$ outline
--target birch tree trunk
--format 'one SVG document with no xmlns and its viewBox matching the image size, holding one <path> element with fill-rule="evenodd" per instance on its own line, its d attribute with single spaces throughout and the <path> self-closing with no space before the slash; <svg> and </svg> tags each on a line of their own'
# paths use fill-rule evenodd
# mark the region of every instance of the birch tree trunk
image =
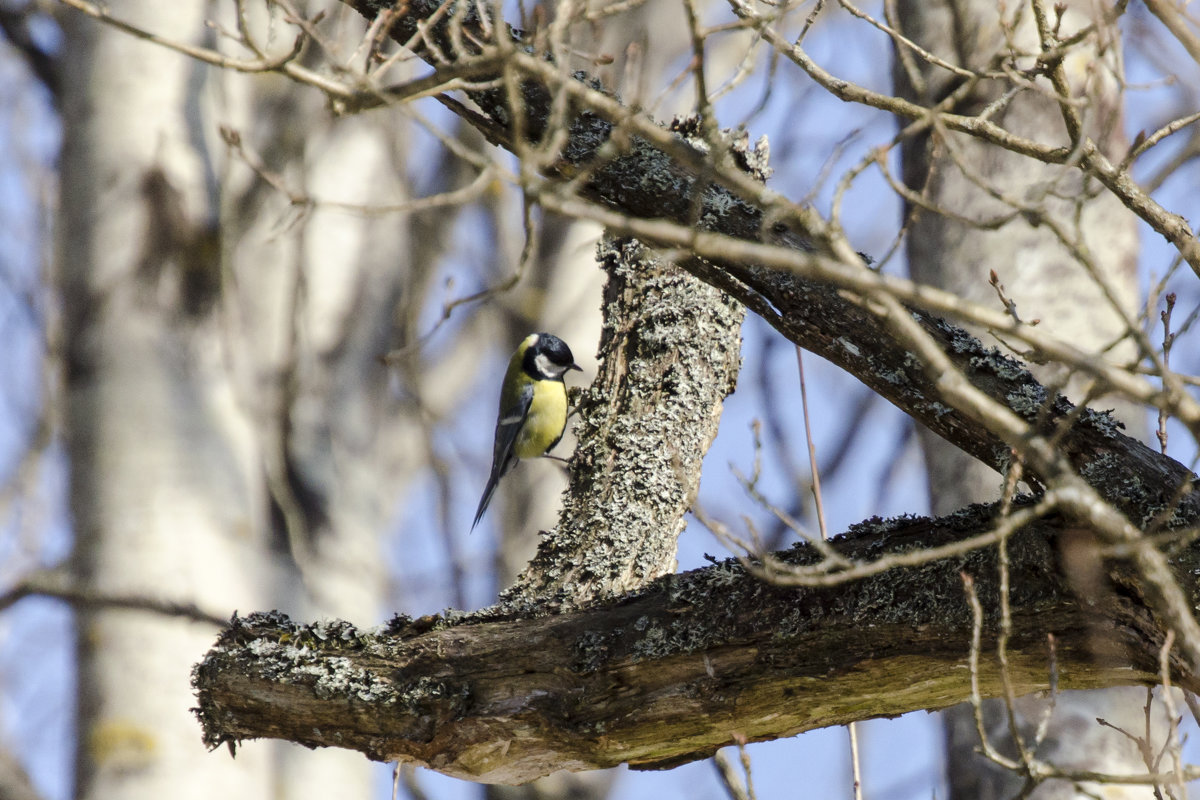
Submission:
<svg viewBox="0 0 1200 800">
<path fill-rule="evenodd" d="M 979 303 L 1000 303 L 988 275 L 993 269 L 1023 320 L 1037 319 L 1052 334 L 1122 363 L 1136 356 L 1126 320 L 1137 318 L 1137 222 L 1110 193 L 1098 192 L 1070 169 L 1048 166 L 959 134 L 926 134 L 908 139 L 902 151 L 905 184 L 947 214 L 907 205 L 913 223 L 906 243 L 912 276 Z M 897 14 L 903 33 L 922 47 L 953 64 L 977 71 L 994 70 L 1005 62 L 1027 69 L 1041 46 L 1031 5 L 1018 4 L 1001 17 L 996 4 L 979 0 L 949 0 L 931 3 L 900 1 Z M 1121 688 L 1059 695 L 1048 732 L 1038 752 L 1060 766 L 1114 773 L 1146 771 L 1134 742 L 1095 721 L 1099 717 L 1136 735 L 1144 732 L 1144 689 Z M 1122 129 L 1119 46 L 1114 35 L 1109 50 L 1067 62 L 1067 74 L 1085 122 L 1083 133 L 1098 142 L 1111 159 L 1120 160 L 1127 144 Z M 1024 779 L 978 754 L 979 736 L 970 706 L 959 706 L 945 713 L 948 778 L 953 798 L 1009 798 L 1020 793 Z M 944 514 L 972 502 L 997 500 L 1002 488 L 1002 476 L 922 427 L 918 433 L 928 466 L 932 513 Z M 1070 142 L 1064 116 L 1048 80 L 1039 78 L 1041 92 L 1025 91 L 999 110 L 995 121 L 1017 134 L 1061 145 Z M 899 95 L 932 106 L 961 85 L 962 78 L 933 66 L 909 50 L 897 50 L 893 73 Z M 1088 395 L 1090 387 L 1076 375 L 1042 369 L 1038 374 L 1045 383 L 1060 387 L 1075 402 L 1115 407 L 1131 436 L 1146 438 L 1144 410 Z M 1040 785 L 1032 796 L 1040 799 L 1085 796 L 1153 797 L 1154 787 L 1087 786 L 1088 793 L 1064 781 Z M 997 699 L 985 703 L 985 728 L 994 745 L 1006 753 L 1014 753 L 1005 703 Z M 984 79 L 961 99 L 956 112 L 977 114 L 1013 86 L 1007 81 Z M 1102 3 L 1069 2 L 1060 35 L 1064 37 L 1090 23 L 1105 26 Z M 1024 697 L 1016 709 L 1020 730 L 1030 743 L 1047 702 Z M 1074 248 L 1061 241 L 1042 214 L 1077 242 Z M 1154 739 L 1161 744 L 1169 730 L 1160 714 Z M 1081 251 L 1094 260 L 1094 275 L 1081 264 Z M 984 331 L 975 331 L 988 344 L 1001 345 Z M 985 229 L 987 222 L 1008 218 L 999 228 Z"/>
<path fill-rule="evenodd" d="M 219 330 L 205 307 L 211 307 L 216 215 L 210 161 L 198 143 L 199 85 L 204 70 L 196 62 L 73 13 L 64 17 L 63 145 L 61 175 L 60 272 L 66 356 L 64 423 L 72 482 L 70 495 L 76 534 L 75 569 L 83 588 L 96 595 L 174 601 L 214 610 L 271 605 L 269 567 L 259 539 L 262 505 L 251 429 L 224 368 Z M 97 606 L 81 608 L 78 619 L 78 798 L 160 798 L 263 797 L 271 792 L 268 748 L 234 759 L 210 757 L 197 735 L 188 680 L 192 663 L 211 643 L 216 627 L 141 611 Z M 130 0 L 112 4 L 114 13 L 143 22 L 176 41 L 193 42 L 203 36 L 205 3 L 191 0 L 168 4 Z"/>
<path fill-rule="evenodd" d="M 72 12 L 65 15 L 64 148 L 62 164 L 61 278 L 67 360 L 65 413 L 77 539 L 77 577 L 92 595 L 186 602 L 222 618 L 238 608 L 274 607 L 374 624 L 382 618 L 385 583 L 379 544 L 403 479 L 427 463 L 415 425 L 395 408 L 382 358 L 393 341 L 393 309 L 408 273 L 395 267 L 408 249 L 404 219 L 328 210 L 322 205 L 296 216 L 294 199 L 263 178 L 268 169 L 311 197 L 361 206 L 404 199 L 404 170 L 374 126 L 393 123 L 380 115 L 334 122 L 317 94 L 294 85 L 220 71 Z M 373 768 L 356 754 L 271 745 L 229 760 L 206 753 L 191 714 L 190 665 L 211 645 L 215 627 L 100 605 L 80 613 L 78 796 L 258 797 L 370 792 Z M 109 10 L 173 42 L 214 44 L 206 22 L 211 5 L 125 2 Z M 272 21 L 251 17 L 267 42 Z"/>
</svg>

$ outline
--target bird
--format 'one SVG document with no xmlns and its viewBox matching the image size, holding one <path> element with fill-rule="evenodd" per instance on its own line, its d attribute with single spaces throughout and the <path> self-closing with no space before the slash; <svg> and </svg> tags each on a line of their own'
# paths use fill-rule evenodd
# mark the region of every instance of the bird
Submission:
<svg viewBox="0 0 1200 800">
<path fill-rule="evenodd" d="M 529 335 L 520 344 L 510 360 L 501 389 L 491 470 L 472 525 L 472 531 L 481 519 L 501 478 L 517 465 L 519 460 L 543 456 L 559 442 L 565 429 L 568 405 L 564 376 L 568 370 L 581 370 L 566 343 L 552 334 L 542 332 Z"/>
</svg>

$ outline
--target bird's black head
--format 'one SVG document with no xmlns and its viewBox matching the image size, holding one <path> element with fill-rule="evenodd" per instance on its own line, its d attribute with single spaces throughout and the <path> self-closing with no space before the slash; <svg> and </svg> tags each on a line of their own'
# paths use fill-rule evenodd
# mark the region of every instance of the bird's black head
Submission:
<svg viewBox="0 0 1200 800">
<path fill-rule="evenodd" d="M 563 374 L 569 369 L 581 369 L 574 361 L 570 348 L 560 338 L 548 333 L 537 333 L 535 339 L 526 349 L 523 359 L 523 369 L 533 378 L 545 380 L 562 380 Z"/>
</svg>

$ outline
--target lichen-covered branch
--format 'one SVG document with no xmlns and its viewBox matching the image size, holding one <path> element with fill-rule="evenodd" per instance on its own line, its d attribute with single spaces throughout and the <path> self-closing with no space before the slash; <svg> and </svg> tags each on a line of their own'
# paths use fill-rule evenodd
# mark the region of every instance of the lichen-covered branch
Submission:
<svg viewBox="0 0 1200 800">
<path fill-rule="evenodd" d="M 995 551 L 988 549 L 823 590 L 770 587 L 733 561 L 658 580 L 633 596 L 580 611 L 525 619 L 488 615 L 395 620 L 385 631 L 360 631 L 344 623 L 300 626 L 279 615 L 258 615 L 235 621 L 195 673 L 206 740 L 213 746 L 263 736 L 356 749 L 375 759 L 412 762 L 474 781 L 518 783 L 561 769 L 582 770 L 621 764 L 655 768 L 705 757 L 740 737 L 760 741 L 848 721 L 944 707 L 968 698 L 971 613 L 963 594 L 961 573 L 971 574 L 985 609 L 998 608 Z M 1014 630 L 1008 646 L 1010 678 L 1021 693 L 1047 688 L 1052 677 L 1047 635 L 1055 634 L 1058 686 L 1063 689 L 1157 682 L 1157 658 L 1163 637 L 1127 569 L 1109 565 L 1111 588 L 1074 586 L 1061 566 L 1072 536 L 1050 520 L 1028 527 L 1008 541 Z M 841 552 L 855 561 L 959 540 L 992 524 L 994 508 L 975 507 L 951 518 L 864 525 L 834 541 Z M 986 623 L 982 692 L 993 697 L 1001 685 L 990 654 L 995 618 Z M 1178 662 L 1171 665 L 1178 685 L 1200 689 L 1195 675 Z M 1184 551 L 1175 566 L 1181 575 L 1198 566 L 1200 550 Z M 780 556 L 794 562 L 813 561 L 815 555 L 801 547 Z"/>
</svg>

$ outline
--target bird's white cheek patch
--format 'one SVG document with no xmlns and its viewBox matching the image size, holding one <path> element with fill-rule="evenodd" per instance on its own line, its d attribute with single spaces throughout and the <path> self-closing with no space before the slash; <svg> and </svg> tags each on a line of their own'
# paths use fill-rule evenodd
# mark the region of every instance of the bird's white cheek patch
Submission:
<svg viewBox="0 0 1200 800">
<path fill-rule="evenodd" d="M 552 379 L 556 378 L 565 372 L 565 367 L 554 364 L 546 355 L 542 354 L 535 355 L 535 365 L 540 374 Z"/>
</svg>

